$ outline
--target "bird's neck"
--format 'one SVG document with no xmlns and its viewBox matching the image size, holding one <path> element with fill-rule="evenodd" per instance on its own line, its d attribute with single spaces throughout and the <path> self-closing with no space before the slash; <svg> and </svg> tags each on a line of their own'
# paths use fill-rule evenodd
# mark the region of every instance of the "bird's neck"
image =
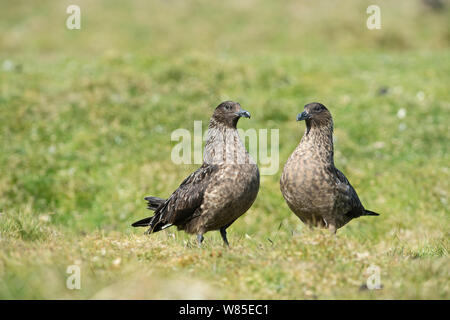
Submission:
<svg viewBox="0 0 450 320">
<path fill-rule="evenodd" d="M 214 123 L 210 123 L 208 130 L 208 134 L 203 156 L 203 162 L 210 164 L 244 164 L 253 162 L 243 144 L 236 128 L 231 128 L 227 126 L 217 125 Z"/>
<path fill-rule="evenodd" d="M 330 164 L 334 164 L 334 156 L 333 133 L 333 124 L 331 123 L 324 125 L 315 125 L 311 123 L 307 123 L 307 127 L 306 131 L 301 140 L 297 148 L 297 152 L 304 156 L 306 155 L 313 158 L 317 158 L 318 160 L 322 160 L 326 163 Z"/>
</svg>

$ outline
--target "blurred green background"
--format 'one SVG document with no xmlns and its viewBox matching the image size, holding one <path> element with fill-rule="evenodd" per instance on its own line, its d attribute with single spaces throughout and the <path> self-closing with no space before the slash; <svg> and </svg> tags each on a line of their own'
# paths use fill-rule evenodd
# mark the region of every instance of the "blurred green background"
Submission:
<svg viewBox="0 0 450 320">
<path fill-rule="evenodd" d="M 205 1 L 0 1 L 0 298 L 291 298 L 450 298 L 448 195 L 449 191 L 450 31 L 450 3 L 446 1 L 278 1 L 238 0 L 217 2 Z M 197 165 L 175 165 L 170 159 L 172 147 L 171 132 L 181 127 L 193 131 L 193 120 L 202 120 L 205 131 L 214 107 L 224 100 L 235 100 L 252 113 L 252 119 L 238 123 L 240 128 L 280 129 L 280 162 L 277 174 L 262 177 L 260 193 L 253 207 L 230 228 L 231 251 L 222 250 L 219 236 L 209 232 L 204 250 L 191 249 L 191 237 L 172 230 L 146 237 L 129 226 L 132 222 L 149 214 L 142 198 L 147 195 L 167 197 Z M 334 240 L 319 231 L 310 234 L 284 203 L 278 183 L 283 165 L 303 134 L 304 126 L 294 119 L 305 103 L 314 101 L 325 103 L 335 117 L 335 164 L 347 175 L 367 208 L 383 214 L 377 218 L 360 218 L 341 229 Z M 65 267 L 72 262 L 87 267 L 84 290 L 72 291 L 65 289 Z M 377 292 L 359 291 L 367 266 L 374 263 L 382 267 L 384 288 Z M 155 280 L 154 274 L 171 281 L 174 288 L 188 274 L 201 294 L 167 289 L 165 281 Z M 66 29 L 67 7 L 73 3 L 81 7 L 81 30 Z M 368 30 L 366 8 L 374 3 L 381 8 L 381 30 Z M 135 287 L 132 294 L 121 281 L 125 279 Z M 143 278 L 134 279 L 137 269 Z"/>
</svg>

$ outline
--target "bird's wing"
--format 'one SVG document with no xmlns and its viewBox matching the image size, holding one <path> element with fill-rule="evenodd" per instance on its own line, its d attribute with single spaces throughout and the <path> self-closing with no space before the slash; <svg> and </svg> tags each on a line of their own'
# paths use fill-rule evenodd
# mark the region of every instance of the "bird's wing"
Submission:
<svg viewBox="0 0 450 320">
<path fill-rule="evenodd" d="M 337 185 L 337 197 L 336 206 L 339 206 L 339 212 L 342 212 L 344 214 L 354 216 L 356 217 L 361 215 L 364 209 L 356 192 L 348 180 L 342 172 L 336 169 Z"/>
<path fill-rule="evenodd" d="M 193 217 L 193 216 L 200 207 L 203 201 L 205 191 L 211 180 L 219 168 L 217 165 L 211 165 L 203 164 L 202 166 L 186 178 L 165 202 L 159 207 L 158 207 L 150 224 L 150 228 L 156 231 L 166 225 L 176 225 L 181 224 Z"/>
</svg>

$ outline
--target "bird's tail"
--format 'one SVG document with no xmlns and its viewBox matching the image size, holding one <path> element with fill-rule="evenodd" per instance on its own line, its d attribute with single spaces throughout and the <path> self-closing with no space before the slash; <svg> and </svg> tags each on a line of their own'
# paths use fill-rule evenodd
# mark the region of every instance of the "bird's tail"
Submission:
<svg viewBox="0 0 450 320">
<path fill-rule="evenodd" d="M 158 218 L 159 214 L 157 212 L 155 216 L 145 218 L 135 222 L 131 225 L 134 227 L 151 227 L 145 233 L 148 234 L 159 231 L 171 226 L 171 224 L 167 224 L 165 225 L 160 222 Z M 144 198 L 148 203 L 148 209 L 154 211 L 155 211 L 162 205 L 167 201 L 161 198 L 149 196 Z"/>
<path fill-rule="evenodd" d="M 364 215 L 367 216 L 378 216 L 381 214 L 368 210 L 364 210 Z"/>
<path fill-rule="evenodd" d="M 150 226 L 151 220 L 154 218 L 152 217 L 148 217 L 146 218 L 145 218 L 141 220 L 137 221 L 132 224 L 133 227 L 145 227 Z"/>
<path fill-rule="evenodd" d="M 145 234 L 149 234 L 157 232 L 165 229 L 173 225 L 169 223 L 165 224 L 155 221 L 154 220 L 155 216 L 151 216 L 153 217 L 148 217 L 133 223 L 132 226 L 135 227 L 149 227 L 149 228 L 145 233 Z"/>
<path fill-rule="evenodd" d="M 148 203 L 148 209 L 154 211 L 162 204 L 167 200 L 161 198 L 150 196 L 144 198 Z"/>
</svg>

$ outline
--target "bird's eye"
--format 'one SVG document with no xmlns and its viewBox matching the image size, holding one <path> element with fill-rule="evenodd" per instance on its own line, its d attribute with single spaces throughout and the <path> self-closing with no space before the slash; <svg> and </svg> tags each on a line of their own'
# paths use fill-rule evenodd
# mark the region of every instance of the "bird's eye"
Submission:
<svg viewBox="0 0 450 320">
<path fill-rule="evenodd" d="M 227 110 L 231 110 L 231 106 L 229 105 L 227 105 L 226 108 Z"/>
</svg>

